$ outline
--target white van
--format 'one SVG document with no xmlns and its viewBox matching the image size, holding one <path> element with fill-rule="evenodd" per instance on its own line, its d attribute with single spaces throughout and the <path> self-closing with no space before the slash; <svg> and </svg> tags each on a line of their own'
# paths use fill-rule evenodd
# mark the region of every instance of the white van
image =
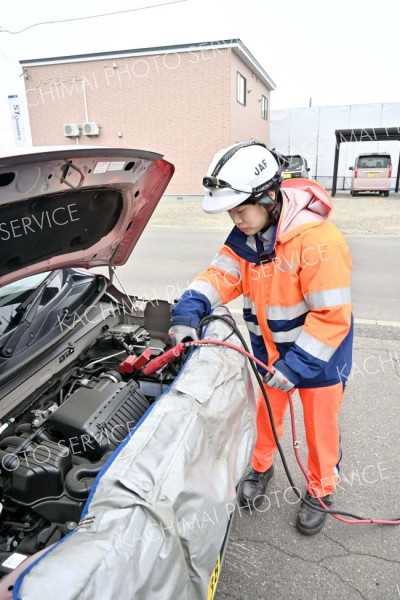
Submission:
<svg viewBox="0 0 400 600">
<path fill-rule="evenodd" d="M 362 154 L 357 157 L 355 161 L 354 168 L 349 166 L 349 170 L 353 170 L 353 175 L 351 185 L 351 195 L 355 196 L 360 192 L 376 192 L 381 193 L 387 197 L 390 189 L 392 168 L 391 156 L 387 153 L 372 153 L 368 154 Z"/>
</svg>

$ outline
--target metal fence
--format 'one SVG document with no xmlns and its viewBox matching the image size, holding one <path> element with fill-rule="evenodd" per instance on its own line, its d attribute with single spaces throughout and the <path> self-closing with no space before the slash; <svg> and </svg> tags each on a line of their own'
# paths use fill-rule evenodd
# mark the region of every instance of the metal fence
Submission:
<svg viewBox="0 0 400 600">
<path fill-rule="evenodd" d="M 337 176 L 337 191 L 349 191 L 351 187 L 352 176 Z M 332 190 L 333 176 L 324 176 L 310 177 L 319 183 L 328 190 Z M 396 178 L 392 176 L 391 181 L 391 185 L 390 189 L 394 192 L 396 182 Z"/>
</svg>

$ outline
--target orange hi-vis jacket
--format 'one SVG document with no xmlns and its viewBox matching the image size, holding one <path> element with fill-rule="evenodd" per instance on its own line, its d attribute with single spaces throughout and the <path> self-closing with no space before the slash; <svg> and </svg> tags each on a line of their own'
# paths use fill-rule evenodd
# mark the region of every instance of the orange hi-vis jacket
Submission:
<svg viewBox="0 0 400 600">
<path fill-rule="evenodd" d="M 298 388 L 330 386 L 340 382 L 345 383 L 351 369 L 353 328 L 350 289 L 351 258 L 345 239 L 336 227 L 327 218 L 332 206 L 332 201 L 328 193 L 319 184 L 306 180 L 298 179 L 285 182 L 281 185 L 282 203 L 280 218 L 269 248 L 263 248 L 257 236 L 247 236 L 235 226 L 208 268 L 198 275 L 181 297 L 173 309 L 172 323 L 197 327 L 201 318 L 218 306 L 229 302 L 242 294 L 244 301 L 243 317 L 248 328 L 254 355 L 265 363 L 278 369 Z"/>
</svg>

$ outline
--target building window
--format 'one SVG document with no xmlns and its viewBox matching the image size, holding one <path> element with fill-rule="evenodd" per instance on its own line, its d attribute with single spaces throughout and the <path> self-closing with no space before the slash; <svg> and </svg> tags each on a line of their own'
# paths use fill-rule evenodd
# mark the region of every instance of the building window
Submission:
<svg viewBox="0 0 400 600">
<path fill-rule="evenodd" d="M 261 117 L 266 120 L 268 119 L 268 99 L 263 94 L 261 97 Z"/>
<path fill-rule="evenodd" d="M 241 104 L 245 106 L 246 104 L 246 80 L 238 71 L 237 74 L 237 101 Z"/>
</svg>

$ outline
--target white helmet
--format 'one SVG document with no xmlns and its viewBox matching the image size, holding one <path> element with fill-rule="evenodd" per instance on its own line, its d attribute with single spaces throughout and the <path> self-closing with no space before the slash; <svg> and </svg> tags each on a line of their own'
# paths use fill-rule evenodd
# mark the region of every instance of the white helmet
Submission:
<svg viewBox="0 0 400 600">
<path fill-rule="evenodd" d="M 283 157 L 274 151 L 270 151 L 262 142 L 253 141 L 235 144 L 221 150 L 214 156 L 207 172 L 207 176 L 202 179 L 205 193 L 202 206 L 204 211 L 208 213 L 220 213 L 232 209 L 253 196 L 255 201 L 265 195 L 266 191 L 280 183 L 284 161 Z"/>
</svg>

